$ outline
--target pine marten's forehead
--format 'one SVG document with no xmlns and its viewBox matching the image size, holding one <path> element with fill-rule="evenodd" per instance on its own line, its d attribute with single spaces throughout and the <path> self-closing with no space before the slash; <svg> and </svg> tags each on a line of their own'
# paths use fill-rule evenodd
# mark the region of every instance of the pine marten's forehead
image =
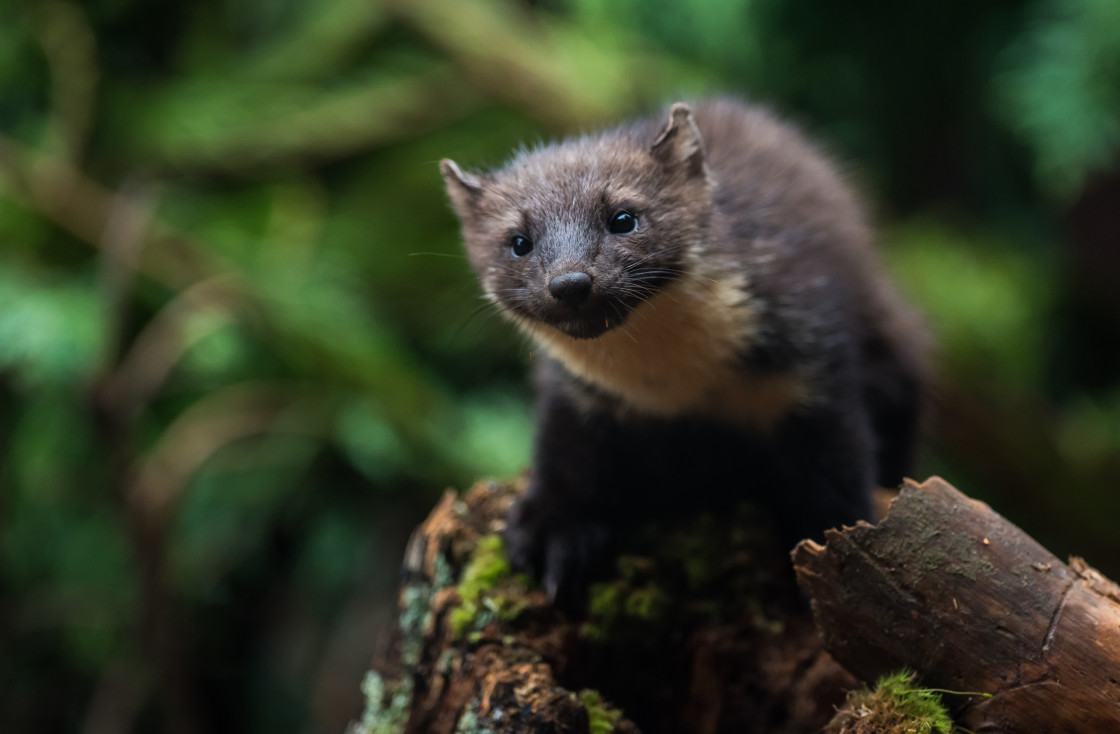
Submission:
<svg viewBox="0 0 1120 734">
<path fill-rule="evenodd" d="M 616 139 L 582 138 L 519 153 L 497 176 L 498 185 L 511 195 L 527 195 L 543 204 L 564 203 L 583 201 L 588 203 L 632 191 L 654 177 L 655 167 L 646 150 Z"/>
<path fill-rule="evenodd" d="M 525 183 L 545 183 L 559 181 L 567 181 L 583 183 L 604 183 L 620 176 L 632 177 L 653 166 L 647 151 L 630 144 L 624 140 L 600 137 L 571 140 L 521 152 L 510 163 L 504 173 Z"/>
</svg>

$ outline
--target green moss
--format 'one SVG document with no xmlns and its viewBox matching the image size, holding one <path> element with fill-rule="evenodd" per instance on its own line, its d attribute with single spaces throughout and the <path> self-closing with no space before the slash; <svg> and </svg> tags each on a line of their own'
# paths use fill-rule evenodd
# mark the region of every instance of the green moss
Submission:
<svg viewBox="0 0 1120 734">
<path fill-rule="evenodd" d="M 723 559 L 727 552 L 723 542 L 726 528 L 720 528 L 710 515 L 702 515 L 692 519 L 688 526 L 668 538 L 664 552 L 665 556 L 678 562 L 688 578 L 689 588 L 695 589 L 711 582 L 718 573 Z"/>
<path fill-rule="evenodd" d="M 347 734 L 401 734 L 408 720 L 413 690 L 411 676 L 406 676 L 396 683 L 387 684 L 380 674 L 370 670 L 362 681 L 361 689 L 366 699 L 366 707 L 361 721 L 351 725 Z"/>
<path fill-rule="evenodd" d="M 653 583 L 645 583 L 634 587 L 629 580 L 619 579 L 611 582 L 593 584 L 589 589 L 588 604 L 588 620 L 581 629 L 585 637 L 604 640 L 620 629 L 623 622 L 642 622 L 641 630 L 648 631 L 648 625 L 660 623 L 669 607 L 669 598 L 665 591 Z"/>
<path fill-rule="evenodd" d="M 624 605 L 624 614 L 628 617 L 648 621 L 657 621 L 662 617 L 668 605 L 668 598 L 665 592 L 658 587 L 652 585 L 632 590 L 626 597 Z"/>
<path fill-rule="evenodd" d="M 608 639 L 610 630 L 615 627 L 624 604 L 623 597 L 623 584 L 619 582 L 591 584 L 588 593 L 588 619 L 580 628 L 581 633 L 585 638 L 602 641 Z"/>
<path fill-rule="evenodd" d="M 401 663 L 406 666 L 415 665 L 419 659 L 423 643 L 423 631 L 431 619 L 430 586 L 419 585 L 407 586 L 402 591 L 402 609 L 399 621 L 402 635 L 401 650 Z"/>
<path fill-rule="evenodd" d="M 873 691 L 865 689 L 849 693 L 846 707 L 840 711 L 827 730 L 839 734 L 889 733 L 894 732 L 916 734 L 953 734 L 954 725 L 941 699 L 940 691 L 915 686 L 915 673 L 904 670 L 878 679 Z"/>
<path fill-rule="evenodd" d="M 772 618 L 767 615 L 763 607 L 758 604 L 751 604 L 749 613 L 752 626 L 758 631 L 773 636 L 779 636 L 785 633 L 786 627 L 785 622 L 779 618 Z"/>
<path fill-rule="evenodd" d="M 478 714 L 478 700 L 474 699 L 464 710 L 456 724 L 455 734 L 496 734 L 495 730 L 480 724 Z"/>
<path fill-rule="evenodd" d="M 633 581 L 641 577 L 656 573 L 656 563 L 654 559 L 642 556 L 630 555 L 622 555 L 617 558 L 616 567 L 621 578 L 629 581 Z"/>
<path fill-rule="evenodd" d="M 588 591 L 587 622 L 580 628 L 584 637 L 604 641 L 621 637 L 653 636 L 672 619 L 674 624 L 720 624 L 729 619 L 741 619 L 752 600 L 757 598 L 759 584 L 769 582 L 758 573 L 756 548 L 766 545 L 765 535 L 770 532 L 749 505 L 741 505 L 731 513 L 718 516 L 703 514 L 682 519 L 670 529 L 654 523 L 638 528 L 625 542 L 631 553 L 618 556 L 613 580 L 591 585 Z M 781 625 L 767 619 L 760 613 L 756 616 L 759 628 L 768 632 L 781 633 Z"/>
<path fill-rule="evenodd" d="M 495 534 L 482 537 L 475 546 L 458 588 L 461 605 L 450 613 L 449 620 L 455 639 L 461 639 L 472 627 L 477 628 L 494 618 L 512 620 L 523 610 L 525 602 L 519 594 L 494 593 L 501 582 L 508 580 L 517 593 L 525 590 L 524 577 L 520 575 L 513 576 L 501 537 Z"/>
<path fill-rule="evenodd" d="M 438 590 L 452 585 L 454 581 L 454 573 L 451 565 L 444 554 L 440 553 L 435 557 L 435 576 L 432 581 L 434 589 Z"/>
<path fill-rule="evenodd" d="M 579 698 L 586 710 L 588 715 L 590 734 L 611 734 L 624 713 L 622 711 L 609 705 L 604 702 L 600 693 L 594 690 L 586 689 L 579 693 Z"/>
<path fill-rule="evenodd" d="M 600 583 L 592 584 L 589 590 L 589 612 L 591 616 L 606 622 L 611 622 L 622 607 L 623 588 L 621 584 L 613 582 L 611 583 Z"/>
<path fill-rule="evenodd" d="M 899 710 L 920 724 L 919 731 L 928 731 L 932 734 L 950 734 L 953 724 L 942 702 L 940 694 L 929 689 L 913 687 L 915 675 L 908 671 L 901 671 L 892 675 L 881 678 L 875 686 L 878 697 L 892 701 Z"/>
</svg>

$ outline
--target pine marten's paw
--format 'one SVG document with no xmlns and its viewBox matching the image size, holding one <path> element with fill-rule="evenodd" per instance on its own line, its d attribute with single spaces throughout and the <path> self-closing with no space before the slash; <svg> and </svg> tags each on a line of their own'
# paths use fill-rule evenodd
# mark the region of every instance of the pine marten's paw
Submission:
<svg viewBox="0 0 1120 734">
<path fill-rule="evenodd" d="M 508 515 L 505 539 L 511 563 L 516 569 L 529 573 L 543 587 L 552 603 L 569 614 L 582 615 L 589 584 L 602 575 L 603 565 L 611 555 L 608 551 L 610 535 L 606 524 L 565 513 L 556 513 L 554 503 L 542 501 L 539 496 L 526 495 L 515 504 Z"/>
</svg>

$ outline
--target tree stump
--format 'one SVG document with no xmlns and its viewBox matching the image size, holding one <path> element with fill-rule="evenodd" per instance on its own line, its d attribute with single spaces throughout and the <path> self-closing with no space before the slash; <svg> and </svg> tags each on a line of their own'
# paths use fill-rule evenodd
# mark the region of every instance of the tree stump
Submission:
<svg viewBox="0 0 1120 734">
<path fill-rule="evenodd" d="M 797 590 L 786 550 L 776 547 L 764 522 L 750 510 L 673 519 L 672 527 L 644 526 L 626 540 L 607 580 L 591 587 L 586 618 L 572 620 L 550 606 L 543 592 L 508 570 L 499 537 L 506 512 L 521 487 L 490 482 L 477 485 L 460 499 L 450 491 L 413 535 L 406 551 L 399 630 L 379 654 L 364 684 L 369 707 L 354 731 L 360 734 L 482 732 L 630 733 L 693 732 L 700 734 L 759 732 L 797 734 L 821 731 L 854 681 L 824 652 L 805 599 Z"/>
<path fill-rule="evenodd" d="M 917 670 L 924 685 L 985 695 L 948 696 L 947 703 L 956 707 L 958 724 L 978 734 L 1044 732 L 1120 732 L 1120 589 L 1076 557 L 1067 565 L 983 503 L 970 499 L 939 478 L 918 485 L 908 481 L 883 523 L 827 532 L 824 546 L 805 540 L 793 553 L 800 584 L 811 594 L 815 617 L 831 654 L 852 673 L 867 681 L 903 667 Z"/>
<path fill-rule="evenodd" d="M 844 700 L 844 690 L 905 668 L 915 670 L 922 685 L 960 693 L 945 697 L 964 729 L 982 734 L 1120 732 L 1120 589 L 1077 558 L 1066 565 L 996 513 L 935 478 L 922 485 L 908 482 L 883 522 L 827 531 L 825 546 L 804 540 L 793 553 L 797 577 L 812 599 L 812 615 L 794 583 L 788 555 L 774 544 L 766 521 L 746 506 L 735 513 L 701 514 L 640 528 L 627 538 L 607 580 L 592 586 L 586 614 L 574 620 L 548 605 L 544 593 L 510 570 L 500 540 L 505 514 L 521 488 L 497 483 L 478 484 L 461 499 L 450 491 L 413 535 L 406 552 L 398 629 L 363 682 L 369 707 L 353 734 L 423 734 L 534 732 L 590 734 L 767 732 L 785 734 L 819 732 Z M 881 725 L 859 695 L 829 726 L 832 732 L 932 731 L 921 717 L 880 694 L 898 690 L 907 677 L 897 675 L 876 694 L 894 729 Z M 937 695 L 919 687 L 911 701 Z M 941 712 L 937 732 L 951 727 Z"/>
</svg>

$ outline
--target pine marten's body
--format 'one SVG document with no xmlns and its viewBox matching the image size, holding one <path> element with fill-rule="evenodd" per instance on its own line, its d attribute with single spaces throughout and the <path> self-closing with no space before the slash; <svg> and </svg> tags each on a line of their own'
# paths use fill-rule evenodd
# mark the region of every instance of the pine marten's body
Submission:
<svg viewBox="0 0 1120 734">
<path fill-rule="evenodd" d="M 471 259 L 487 295 L 544 349 L 536 361 L 538 432 L 529 491 L 510 515 L 507 539 L 514 562 L 538 572 L 553 597 L 579 591 L 622 520 L 644 509 L 675 509 L 692 497 L 753 496 L 768 502 L 788 535 L 817 535 L 826 528 L 870 516 L 869 493 L 875 484 L 896 485 L 911 463 L 921 403 L 923 331 L 880 271 L 858 203 L 835 169 L 798 134 L 758 108 L 725 99 L 695 105 L 674 104 L 668 120 L 649 118 L 616 129 L 521 153 L 501 171 L 475 176 L 444 160 L 441 165 Z"/>
</svg>

